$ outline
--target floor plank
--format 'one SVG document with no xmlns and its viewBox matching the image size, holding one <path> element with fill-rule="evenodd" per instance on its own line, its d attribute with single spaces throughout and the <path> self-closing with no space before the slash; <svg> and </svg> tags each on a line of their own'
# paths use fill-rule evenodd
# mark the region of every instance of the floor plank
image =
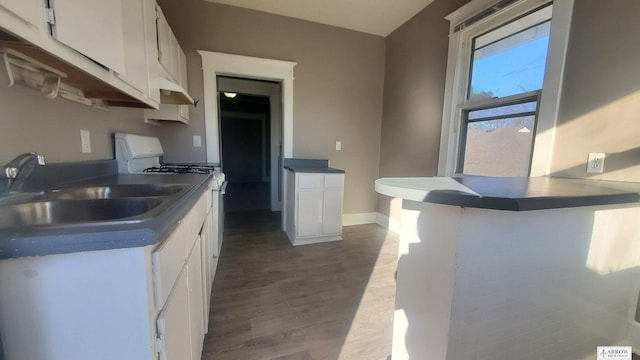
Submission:
<svg viewBox="0 0 640 360">
<path fill-rule="evenodd" d="M 224 243 L 214 283 L 210 314 L 209 332 L 206 336 L 202 360 L 241 359 L 245 360 L 386 359 L 391 352 L 392 321 L 395 296 L 395 278 L 397 251 L 397 236 L 374 224 L 345 227 L 342 241 L 292 247 L 280 227 L 280 214 L 266 211 L 228 213 L 225 223 Z"/>
</svg>

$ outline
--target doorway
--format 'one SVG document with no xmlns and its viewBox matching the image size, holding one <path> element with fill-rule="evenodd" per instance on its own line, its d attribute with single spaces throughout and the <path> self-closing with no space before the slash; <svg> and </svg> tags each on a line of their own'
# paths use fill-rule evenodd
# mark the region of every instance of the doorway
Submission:
<svg viewBox="0 0 640 360">
<path fill-rule="evenodd" d="M 280 82 L 281 101 L 281 115 L 282 151 L 283 157 L 293 158 L 293 98 L 294 68 L 297 64 L 296 62 L 254 57 L 201 50 L 197 50 L 202 60 L 203 81 L 204 93 L 206 145 L 207 162 L 220 163 L 219 112 L 218 105 L 218 87 L 217 76 L 235 76 L 254 79 L 270 80 Z M 286 202 L 286 192 L 281 191 L 283 185 L 279 184 L 281 198 L 280 209 L 282 203 Z M 287 216 L 281 216 L 281 228 L 285 230 Z M 281 180 L 284 175 L 284 168 L 280 165 L 277 170 Z"/>
<path fill-rule="evenodd" d="M 282 207 L 281 179 L 282 155 L 282 141 L 281 86 L 279 82 L 238 78 L 218 75 L 217 80 L 219 110 L 220 117 L 219 122 L 221 138 L 221 165 L 228 182 L 227 193 L 225 197 L 225 211 L 250 211 L 263 210 L 280 211 Z"/>
</svg>

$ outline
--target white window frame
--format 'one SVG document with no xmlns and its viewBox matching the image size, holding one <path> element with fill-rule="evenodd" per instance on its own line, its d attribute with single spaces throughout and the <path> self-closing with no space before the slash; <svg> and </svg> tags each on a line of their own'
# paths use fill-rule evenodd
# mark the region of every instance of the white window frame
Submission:
<svg viewBox="0 0 640 360">
<path fill-rule="evenodd" d="M 455 26 L 496 4 L 498 0 L 473 0 L 445 18 L 450 21 L 450 29 L 446 81 L 438 169 L 438 176 L 455 176 L 460 152 L 461 130 L 469 76 L 471 44 L 473 37 L 487 30 L 498 26 L 549 2 L 549 0 L 520 0 L 456 32 L 454 30 Z M 560 100 L 566 55 L 574 0 L 554 0 L 554 5 L 543 88 L 540 95 L 537 121 L 535 129 L 530 176 L 547 176 L 550 172 L 557 117 Z"/>
</svg>

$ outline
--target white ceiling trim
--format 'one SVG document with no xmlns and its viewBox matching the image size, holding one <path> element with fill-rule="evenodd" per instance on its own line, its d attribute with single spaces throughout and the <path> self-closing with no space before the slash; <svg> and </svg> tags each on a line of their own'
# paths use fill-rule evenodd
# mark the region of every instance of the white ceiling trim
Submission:
<svg viewBox="0 0 640 360">
<path fill-rule="evenodd" d="M 430 4 L 434 0 L 318 0 L 204 0 L 218 3 L 261 11 L 344 28 L 385 37 L 407 21 L 420 11 Z"/>
</svg>

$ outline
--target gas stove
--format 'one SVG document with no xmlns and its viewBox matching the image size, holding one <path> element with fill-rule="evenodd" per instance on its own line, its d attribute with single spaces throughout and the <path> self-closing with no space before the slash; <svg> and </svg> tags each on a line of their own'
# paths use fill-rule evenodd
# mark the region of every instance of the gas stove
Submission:
<svg viewBox="0 0 640 360">
<path fill-rule="evenodd" d="M 204 174 L 215 173 L 220 170 L 216 165 L 200 164 L 163 164 L 157 167 L 150 167 L 143 170 L 144 173 L 162 173 L 193 174 Z"/>
<path fill-rule="evenodd" d="M 162 147 L 158 138 L 124 133 L 115 133 L 115 157 L 118 163 L 118 169 L 119 173 L 137 174 L 214 174 L 214 182 L 218 187 L 222 187 L 225 181 L 225 177 L 218 164 L 202 163 L 164 163 L 160 160 L 164 154 Z"/>
</svg>

